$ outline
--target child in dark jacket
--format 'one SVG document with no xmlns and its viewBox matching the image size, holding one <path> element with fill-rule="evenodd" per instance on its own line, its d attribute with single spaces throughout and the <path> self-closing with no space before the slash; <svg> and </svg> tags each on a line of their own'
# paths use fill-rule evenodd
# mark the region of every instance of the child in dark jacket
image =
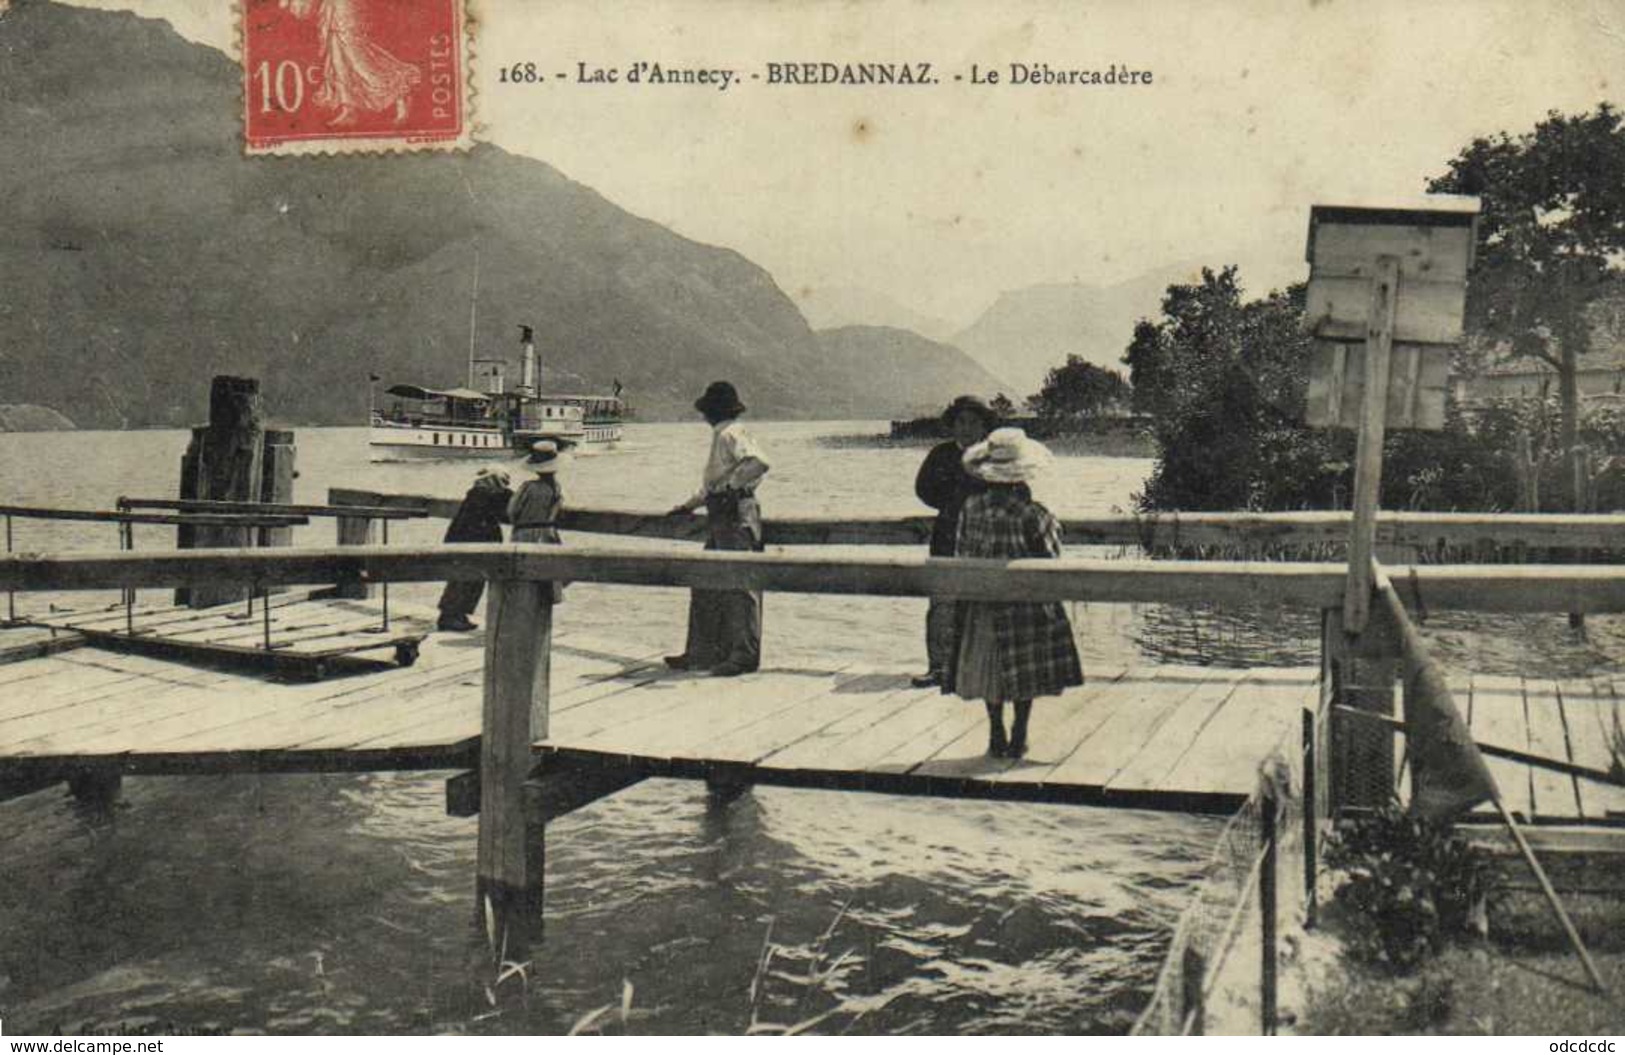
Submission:
<svg viewBox="0 0 1625 1055">
<path fill-rule="evenodd" d="M 507 507 L 512 495 L 508 474 L 500 469 L 480 469 L 443 537 L 446 543 L 501 542 L 503 538 L 501 525 L 507 518 Z M 484 579 L 448 582 L 439 601 L 438 629 L 444 631 L 472 631 L 477 625 L 468 618 L 476 609 L 484 593 Z"/>
</svg>

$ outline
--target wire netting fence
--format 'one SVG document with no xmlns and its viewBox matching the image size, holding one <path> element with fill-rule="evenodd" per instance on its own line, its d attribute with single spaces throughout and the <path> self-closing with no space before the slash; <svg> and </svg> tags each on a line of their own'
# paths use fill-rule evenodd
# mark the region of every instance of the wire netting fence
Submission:
<svg viewBox="0 0 1625 1055">
<path fill-rule="evenodd" d="M 1277 931 L 1281 921 L 1313 914 L 1316 847 L 1325 791 L 1322 729 L 1327 709 L 1324 693 L 1318 710 L 1303 712 L 1303 725 L 1284 734 L 1260 765 L 1258 788 L 1226 824 L 1206 865 L 1195 896 L 1178 921 L 1151 999 L 1132 1031 L 1134 1035 L 1167 1035 L 1273 1033 L 1276 1025 Z"/>
</svg>

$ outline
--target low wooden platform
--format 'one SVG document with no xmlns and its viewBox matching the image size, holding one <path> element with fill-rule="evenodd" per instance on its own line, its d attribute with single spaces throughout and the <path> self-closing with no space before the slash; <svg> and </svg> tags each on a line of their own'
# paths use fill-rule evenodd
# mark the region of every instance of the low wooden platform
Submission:
<svg viewBox="0 0 1625 1055">
<path fill-rule="evenodd" d="M 562 633 L 553 644 L 551 736 L 537 746 L 539 755 L 653 776 L 708 777 L 725 781 L 1032 801 L 1092 803 L 1218 813 L 1235 808 L 1254 788 L 1258 763 L 1276 741 L 1297 735 L 1300 709 L 1318 692 L 1314 671 L 1154 667 L 1092 671 L 1089 686 L 1036 706 L 1032 756 L 1019 762 L 985 758 L 985 721 L 980 706 L 909 686 L 906 674 L 894 671 L 773 668 L 734 680 L 675 673 L 623 646 Z M 435 634 L 415 667 L 297 685 L 92 648 L 0 667 L 0 770 L 35 774 L 111 766 L 124 773 L 463 768 L 477 763 L 484 651 L 479 635 Z"/>
<path fill-rule="evenodd" d="M 103 648 L 185 660 L 244 663 L 267 667 L 279 673 L 318 679 L 327 675 L 338 658 L 388 652 L 400 666 L 411 666 L 434 622 L 431 614 L 394 607 L 386 627 L 381 603 L 333 598 L 313 599 L 307 591 L 273 595 L 253 601 L 198 609 L 175 605 L 105 606 L 87 610 L 44 613 L 27 617 L 31 627 L 77 635 Z"/>
<path fill-rule="evenodd" d="M 1235 809 L 1256 786 L 1257 766 L 1276 743 L 1296 744 L 1301 710 L 1319 698 L 1315 670 L 1301 668 L 1240 670 L 1159 665 L 1090 670 L 1089 685 L 1035 705 L 1032 754 L 1021 762 L 985 758 L 985 721 L 980 706 L 909 685 L 905 673 L 830 665 L 823 669 L 774 667 L 735 680 L 672 672 L 629 646 L 562 632 L 554 641 L 550 735 L 537 745 L 538 756 L 594 769 L 743 783 L 1220 813 Z M 483 635 L 433 634 L 413 668 L 387 667 L 310 684 L 88 647 L 0 666 L 0 778 L 112 767 L 123 773 L 272 772 L 469 768 L 477 764 L 484 656 Z M 1625 678 L 1527 679 L 1461 675 L 1453 681 L 1477 739 L 1606 771 L 1625 715 Z M 1504 760 L 1489 760 L 1512 810 L 1543 823 L 1625 824 L 1625 790 Z M 208 639 L 234 631 L 216 615 L 174 610 L 168 631 Z M 304 603 L 272 601 L 292 633 Z M 376 602 L 344 602 L 358 620 L 376 619 Z"/>
</svg>

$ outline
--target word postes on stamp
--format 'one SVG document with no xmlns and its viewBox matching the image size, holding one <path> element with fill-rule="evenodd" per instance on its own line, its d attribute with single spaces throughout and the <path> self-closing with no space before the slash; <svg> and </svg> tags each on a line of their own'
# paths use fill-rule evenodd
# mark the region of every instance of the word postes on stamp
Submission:
<svg viewBox="0 0 1625 1055">
<path fill-rule="evenodd" d="M 244 128 L 246 153 L 279 155 L 466 148 L 472 144 L 467 37 L 464 0 L 241 0 L 241 49 L 244 83 Z"/>
</svg>

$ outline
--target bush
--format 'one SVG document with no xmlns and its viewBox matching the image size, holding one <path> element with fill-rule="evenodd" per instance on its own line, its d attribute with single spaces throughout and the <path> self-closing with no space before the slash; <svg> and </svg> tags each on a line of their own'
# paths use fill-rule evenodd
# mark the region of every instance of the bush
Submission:
<svg viewBox="0 0 1625 1055">
<path fill-rule="evenodd" d="M 1334 903 L 1346 910 L 1351 954 L 1364 961 L 1406 974 L 1442 948 L 1447 937 L 1475 932 L 1483 934 L 1484 905 L 1488 886 L 1488 869 L 1484 857 L 1448 827 L 1425 822 L 1392 807 L 1377 813 L 1341 822 L 1326 851 L 1326 865 L 1346 873 L 1334 896 Z"/>
</svg>

